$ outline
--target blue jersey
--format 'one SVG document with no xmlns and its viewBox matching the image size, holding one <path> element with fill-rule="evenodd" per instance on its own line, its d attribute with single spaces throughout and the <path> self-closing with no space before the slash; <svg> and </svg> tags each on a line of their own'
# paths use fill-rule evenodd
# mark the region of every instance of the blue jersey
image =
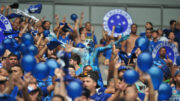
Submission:
<svg viewBox="0 0 180 101">
<path fill-rule="evenodd" d="M 108 99 L 112 94 L 108 94 L 104 93 L 105 89 L 104 88 L 100 88 L 97 92 L 97 93 L 92 96 L 90 96 L 90 99 L 92 99 L 96 101 L 107 101 Z"/>
<path fill-rule="evenodd" d="M 150 45 L 149 49 L 150 47 L 149 51 L 152 52 L 155 47 L 160 43 L 161 43 L 161 41 L 153 42 L 155 41 L 150 41 Z"/>
<path fill-rule="evenodd" d="M 87 33 L 87 37 L 88 39 L 92 39 L 92 33 Z M 97 44 L 98 43 L 95 35 L 94 35 L 93 39 L 95 44 Z"/>
<path fill-rule="evenodd" d="M 64 38 L 61 36 L 59 36 L 59 40 L 60 40 L 65 43 L 68 41 L 70 41 L 70 35 L 68 35 Z"/>
</svg>

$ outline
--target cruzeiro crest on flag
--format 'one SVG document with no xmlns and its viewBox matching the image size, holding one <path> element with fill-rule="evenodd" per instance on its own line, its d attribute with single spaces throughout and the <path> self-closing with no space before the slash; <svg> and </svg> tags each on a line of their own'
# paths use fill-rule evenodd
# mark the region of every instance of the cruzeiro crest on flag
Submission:
<svg viewBox="0 0 180 101">
<path fill-rule="evenodd" d="M 114 9 L 116 10 L 112 10 L 106 13 L 103 20 L 105 21 L 103 22 L 105 31 L 107 31 L 109 36 L 110 35 L 111 35 L 113 25 L 114 26 L 117 28 L 115 28 L 114 37 L 118 37 L 120 35 L 126 35 L 130 34 L 131 30 L 131 26 L 133 22 L 132 21 L 131 17 L 126 11 L 119 9 Z"/>
<path fill-rule="evenodd" d="M 152 57 L 155 58 L 158 56 L 159 56 L 159 54 L 160 48 L 164 47 L 166 50 L 166 56 L 167 56 L 174 62 L 172 63 L 176 63 L 176 59 L 179 54 L 177 49 L 175 45 L 175 44 L 167 42 L 163 42 L 159 43 L 153 50 L 152 53 Z"/>
<path fill-rule="evenodd" d="M 0 14 L 0 43 L 5 39 L 4 32 L 5 31 L 11 31 L 12 29 L 11 23 L 10 22 L 4 15 Z"/>
</svg>

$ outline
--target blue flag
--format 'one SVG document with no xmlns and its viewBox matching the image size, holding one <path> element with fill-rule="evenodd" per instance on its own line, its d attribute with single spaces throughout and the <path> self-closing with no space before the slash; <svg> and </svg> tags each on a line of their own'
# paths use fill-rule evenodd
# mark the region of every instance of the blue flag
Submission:
<svg viewBox="0 0 180 101">
<path fill-rule="evenodd" d="M 51 50 L 62 44 L 65 44 L 59 40 L 55 39 L 52 39 L 47 45 L 50 50 Z"/>
<path fill-rule="evenodd" d="M 32 5 L 28 8 L 28 12 L 31 13 L 35 13 L 40 14 L 42 9 L 42 4 L 38 4 L 36 5 Z"/>
</svg>

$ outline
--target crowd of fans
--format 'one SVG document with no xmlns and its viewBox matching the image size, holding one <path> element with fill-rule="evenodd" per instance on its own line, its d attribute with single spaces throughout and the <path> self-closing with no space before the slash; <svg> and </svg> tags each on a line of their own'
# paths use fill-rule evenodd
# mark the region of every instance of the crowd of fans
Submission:
<svg viewBox="0 0 180 101">
<path fill-rule="evenodd" d="M 180 20 L 170 20 L 170 28 L 164 30 L 160 28 L 156 30 L 151 22 L 146 22 L 145 27 L 145 32 L 137 34 L 138 27 L 135 23 L 131 25 L 131 33 L 127 36 L 119 35 L 119 37 L 113 37 L 115 27 L 112 28 L 112 34 L 110 35 L 105 31 L 102 24 L 102 36 L 101 40 L 96 40 L 96 34 L 101 34 L 95 32 L 91 22 L 86 22 L 83 26 L 83 19 L 85 14 L 82 12 L 79 18 L 75 20 L 73 28 L 67 21 L 65 16 L 60 22 L 58 15 L 55 16 L 56 24 L 52 31 L 50 31 L 51 22 L 47 21 L 45 17 L 42 18 L 37 22 L 30 18 L 26 17 L 18 17 L 9 19 L 12 25 L 13 31 L 9 33 L 4 32 L 4 35 L 16 34 L 11 39 L 12 43 L 9 47 L 5 46 L 6 50 L 1 55 L 0 82 L 0 101 L 72 101 L 70 100 L 79 101 L 158 101 L 158 90 L 153 88 L 153 81 L 151 76 L 147 73 L 141 71 L 137 64 L 137 58 L 143 51 L 139 48 L 136 49 L 133 55 L 132 54 L 137 38 L 143 37 L 149 40 L 149 44 L 148 52 L 152 54 L 153 49 L 160 43 L 165 41 L 175 45 L 180 53 Z M 152 61 L 161 65 L 156 67 L 161 69 L 163 73 L 163 81 L 169 84 L 172 89 L 172 95 L 166 101 L 180 101 L 180 71 L 178 65 L 174 63 L 171 59 L 167 57 L 167 52 L 165 47 L 161 47 L 159 51 L 159 56 Z M 45 75 L 47 76 L 39 80 L 38 73 L 33 74 L 31 70 L 28 71 L 27 66 L 32 64 L 26 64 L 24 65 L 22 60 L 27 54 L 27 52 L 36 59 L 36 65 L 43 63 L 50 59 L 56 60 L 59 65 L 53 71 L 52 75 Z M 139 80 L 132 84 L 128 84 L 124 79 L 124 73 L 128 70 L 136 70 L 139 74 Z M 102 60 L 104 65 L 108 66 L 107 85 L 104 85 L 101 74 L 105 71 L 100 71 L 98 63 Z M 37 48 L 37 52 L 33 50 L 32 51 L 26 50 L 20 48 L 18 52 L 14 52 L 13 47 L 16 42 L 17 47 L 21 47 L 23 43 L 27 48 L 29 44 L 33 44 Z M 0 10 L 0 14 L 7 16 L 11 14 L 11 7 L 7 5 L 8 6 L 1 6 Z M 24 39 L 27 34 L 33 36 L 33 42 L 31 43 Z M 79 96 L 75 96 L 76 92 L 73 92 L 73 86 L 78 89 L 77 92 L 81 91 Z M 52 39 L 57 39 L 59 43 L 56 45 L 52 41 Z M 123 56 L 131 56 L 131 58 L 123 58 L 121 54 L 126 54 Z M 80 87 L 75 84 L 70 85 L 73 81 L 79 84 Z M 5 39 L 0 43 L 6 46 Z M 160 66 L 166 66 L 166 69 Z M 43 75 L 40 71 L 39 75 Z M 29 68 L 35 68 L 36 66 Z"/>
</svg>

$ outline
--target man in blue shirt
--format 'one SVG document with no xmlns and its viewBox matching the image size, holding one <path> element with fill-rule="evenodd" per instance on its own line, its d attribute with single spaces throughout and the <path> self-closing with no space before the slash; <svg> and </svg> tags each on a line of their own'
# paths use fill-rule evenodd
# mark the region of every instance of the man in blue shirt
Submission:
<svg viewBox="0 0 180 101">
<path fill-rule="evenodd" d="M 158 32 L 156 31 L 152 31 L 152 41 L 150 41 L 150 49 L 149 49 L 151 53 L 155 47 L 160 43 L 162 42 L 158 40 Z"/>
<path fill-rule="evenodd" d="M 94 30 L 92 30 L 92 27 L 90 22 L 86 22 L 85 24 L 86 32 L 87 30 L 86 38 L 89 39 L 93 39 L 96 46 L 97 43 L 97 40 L 95 35 L 94 34 Z"/>
<path fill-rule="evenodd" d="M 111 95 L 112 94 L 107 94 L 103 92 L 105 91 L 100 88 L 101 89 L 97 89 L 98 74 L 99 73 L 95 71 L 91 71 L 87 73 L 86 77 L 83 78 L 83 87 L 87 88 L 90 92 L 90 98 L 96 101 L 107 101 L 107 100 Z"/>
<path fill-rule="evenodd" d="M 146 22 L 145 29 L 148 30 L 153 30 L 153 24 L 150 22 Z M 140 32 L 140 36 L 146 37 L 144 36 L 146 36 L 146 32 L 142 32 L 141 34 Z"/>
</svg>

